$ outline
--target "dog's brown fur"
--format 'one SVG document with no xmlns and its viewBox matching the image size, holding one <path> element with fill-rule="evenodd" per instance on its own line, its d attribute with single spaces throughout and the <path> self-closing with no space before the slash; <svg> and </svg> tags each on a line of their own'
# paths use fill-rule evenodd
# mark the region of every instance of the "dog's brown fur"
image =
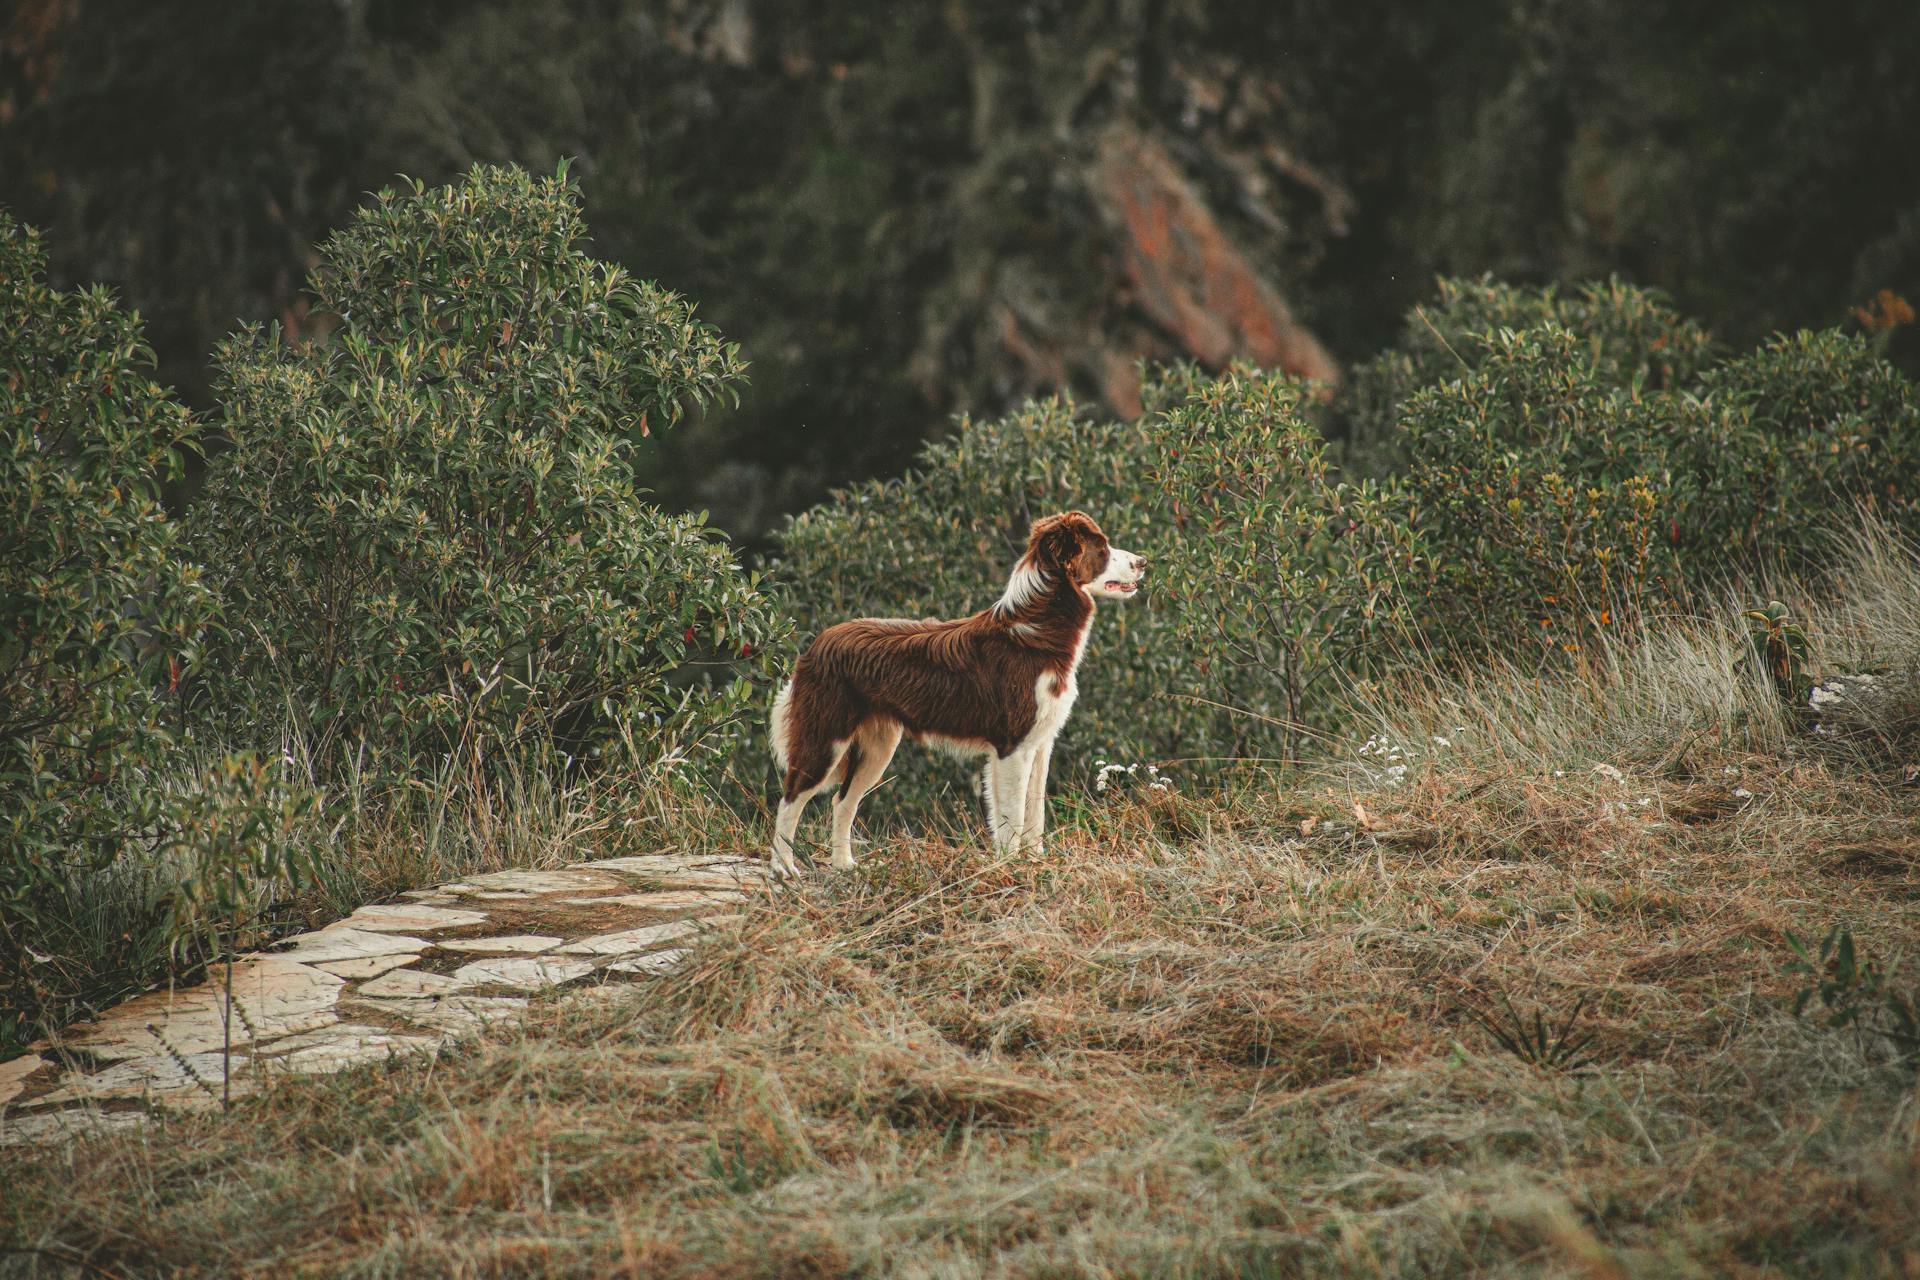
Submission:
<svg viewBox="0 0 1920 1280">
<path fill-rule="evenodd" d="M 840 801 L 854 802 L 876 782 L 904 732 L 919 740 L 955 744 L 1005 758 L 1029 738 L 1037 723 L 1041 688 L 1057 697 L 1067 693 L 1094 609 L 1086 589 L 1107 568 L 1111 552 L 1106 535 L 1085 512 L 1071 511 L 1036 521 L 1016 575 L 1038 573 L 1036 590 L 1016 605 L 1005 599 L 971 616 L 951 621 L 864 619 L 837 624 L 821 633 L 803 654 L 775 716 L 775 745 L 783 770 L 783 800 L 793 806 L 837 781 Z M 1131 556 L 1137 574 L 1145 562 Z"/>
</svg>

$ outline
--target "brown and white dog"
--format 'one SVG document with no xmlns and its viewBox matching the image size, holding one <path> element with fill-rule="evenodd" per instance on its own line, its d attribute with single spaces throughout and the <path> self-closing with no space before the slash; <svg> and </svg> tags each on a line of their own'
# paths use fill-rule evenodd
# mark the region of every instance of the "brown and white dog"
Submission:
<svg viewBox="0 0 1920 1280">
<path fill-rule="evenodd" d="M 1112 547 L 1098 525 L 1083 512 L 1072 511 L 1038 520 L 1000 600 L 982 612 L 954 621 L 862 619 L 831 626 L 815 639 L 774 701 L 770 737 L 785 786 L 775 821 L 772 856 L 775 874 L 797 874 L 792 842 L 803 808 L 812 797 L 838 785 L 832 812 L 832 866 L 852 868 L 851 833 L 857 805 L 882 775 L 903 735 L 987 760 L 980 781 L 994 848 L 1039 851 L 1043 830 L 1050 750 L 1077 697 L 1076 671 L 1097 599 L 1124 600 L 1135 593 L 1147 566 L 1144 558 Z"/>
</svg>

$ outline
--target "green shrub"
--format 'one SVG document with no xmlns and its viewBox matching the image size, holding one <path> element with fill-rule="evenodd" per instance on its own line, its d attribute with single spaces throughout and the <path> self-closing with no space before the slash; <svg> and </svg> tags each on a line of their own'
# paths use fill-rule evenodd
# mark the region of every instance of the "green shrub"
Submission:
<svg viewBox="0 0 1920 1280">
<path fill-rule="evenodd" d="M 1406 318 L 1399 343 L 1356 368 L 1343 404 L 1349 435 L 1347 450 L 1355 468 L 1380 475 L 1404 462 L 1400 429 L 1401 406 L 1418 390 L 1478 370 L 1489 355 L 1485 339 L 1504 331 L 1528 331 L 1554 324 L 1576 336 L 1581 360 L 1596 385 L 1609 389 L 1693 387 L 1717 354 L 1709 334 L 1698 324 L 1678 314 L 1662 294 L 1613 279 L 1583 283 L 1564 293 L 1560 288 L 1513 285 L 1488 279 L 1440 279 L 1433 303 L 1415 307 Z"/>
<path fill-rule="evenodd" d="M 147 374 L 153 362 L 135 316 L 119 310 L 102 288 L 64 293 L 48 288 L 36 233 L 0 215 L 0 711 L 0 1041 L 20 1033 L 21 1025 L 83 975 L 65 975 L 56 904 L 73 878 L 106 866 L 131 848 L 150 855 L 176 839 L 154 776 L 165 771 L 175 746 L 171 692 L 197 664 L 201 634 L 213 619 L 213 601 L 160 503 L 160 489 L 195 443 L 196 423 Z"/>
<path fill-rule="evenodd" d="M 746 705 L 741 662 L 785 634 L 781 617 L 700 517 L 668 515 L 643 500 L 633 481 L 642 439 L 679 419 L 684 405 L 731 395 L 744 370 L 737 354 L 678 297 L 584 254 L 580 200 L 563 170 L 551 179 L 478 166 L 458 185 L 384 192 L 323 246 L 310 289 L 338 326 L 325 341 L 292 341 L 276 329 L 245 331 L 219 349 L 219 385 L 230 448 L 213 466 L 194 524 L 197 547 L 238 620 L 207 684 L 211 706 L 245 719 L 240 732 L 260 739 L 291 721 L 326 774 L 368 764 L 393 777 L 469 766 L 552 739 L 577 756 L 634 733 L 658 756 L 700 741 Z"/>
<path fill-rule="evenodd" d="M 1859 503 L 1903 519 L 1920 463 L 1920 397 L 1907 379 L 1875 356 L 1865 339 L 1837 331 L 1778 337 L 1753 353 L 1716 363 L 1704 333 L 1645 292 L 1613 282 L 1586 288 L 1571 303 L 1551 290 L 1443 284 L 1441 305 L 1408 328 L 1427 337 L 1375 361 L 1356 380 L 1356 418 L 1392 422 L 1405 483 L 1406 519 L 1431 553 L 1417 613 L 1433 646 L 1443 652 L 1511 651 L 1517 638 L 1531 633 L 1547 653 L 1581 650 L 1597 627 L 1618 628 L 1755 568 L 1808 566 L 1831 539 L 1834 512 Z"/>
<path fill-rule="evenodd" d="M 1855 505 L 1869 508 L 1897 525 L 1911 522 L 1920 474 L 1920 396 L 1911 380 L 1877 354 L 1870 337 L 1837 329 L 1775 336 L 1755 350 L 1711 369 L 1703 380 L 1702 407 L 1714 425 L 1683 434 L 1673 470 L 1686 487 L 1689 509 L 1681 523 L 1682 554 L 1703 559 L 1729 552 L 1741 560 L 1765 558 L 1796 564 L 1826 552 L 1835 514 Z"/>
<path fill-rule="evenodd" d="M 1322 439 L 1304 415 L 1308 392 L 1299 381 L 1277 373 L 1238 368 L 1213 381 L 1178 375 L 1186 394 L 1159 410 L 1149 430 L 1156 447 L 1146 470 L 1157 491 L 1171 496 L 1171 550 L 1160 586 L 1175 603 L 1174 637 L 1191 692 L 1170 688 L 1167 693 L 1213 705 L 1207 747 L 1224 755 L 1299 755 L 1305 738 L 1324 730 L 1339 684 L 1376 666 L 1405 618 L 1405 587 L 1421 563 L 1417 544 L 1389 495 L 1372 484 L 1350 485 L 1337 479 Z"/>
<path fill-rule="evenodd" d="M 1666 530 L 1676 511 L 1659 481 L 1656 437 L 1671 426 L 1669 401 L 1609 386 L 1583 337 L 1550 320 L 1532 330 L 1485 333 L 1475 338 L 1476 368 L 1415 392 L 1402 407 L 1406 517 L 1431 551 L 1418 614 L 1429 641 L 1442 652 L 1543 646 L 1549 651 L 1577 648 L 1589 628 L 1635 622 L 1638 613 L 1672 599 L 1679 587 L 1677 554 Z"/>
</svg>

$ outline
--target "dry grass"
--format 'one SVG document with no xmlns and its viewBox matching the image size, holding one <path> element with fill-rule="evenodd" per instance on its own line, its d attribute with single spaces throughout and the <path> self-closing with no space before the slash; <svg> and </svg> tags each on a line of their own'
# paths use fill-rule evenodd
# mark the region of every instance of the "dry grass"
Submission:
<svg viewBox="0 0 1920 1280">
<path fill-rule="evenodd" d="M 1920 938 L 1920 804 L 1909 790 L 1822 760 L 1723 759 L 1752 797 L 1733 804 L 1721 782 L 1432 771 L 1393 791 L 1269 790 L 1224 805 L 1166 796 L 1111 810 L 1037 860 L 1008 860 L 943 841 L 893 841 L 854 877 L 822 876 L 774 901 L 666 980 L 549 1003 L 519 1027 L 421 1064 L 290 1083 L 228 1117 L 180 1117 L 149 1136 L 113 1136 L 60 1153 L 10 1158 L 4 1232 L 19 1271 L 57 1275 L 75 1257 L 109 1274 L 1060 1275 L 1870 1273 L 1920 1265 L 1919 1131 L 1910 1078 L 1787 1012 L 1784 935 L 1845 917 L 1877 955 L 1911 954 Z M 1528 1065 L 1501 1049 L 1470 1010 L 1569 1011 L 1580 997 L 1593 1065 L 1572 1073 Z"/>
<path fill-rule="evenodd" d="M 1000 858 L 948 837 L 877 839 L 864 867 L 767 900 L 668 978 L 544 1003 L 521 1024 L 421 1062 L 291 1082 L 235 1110 L 46 1152 L 1 1154 L 0 1269 L 47 1275 L 1009 1276 L 1920 1275 L 1920 1114 L 1913 1076 L 1872 1040 L 1793 1018 L 1787 939 L 1842 921 L 1882 961 L 1920 955 L 1920 793 L 1902 766 L 1911 697 L 1876 703 L 1872 732 L 1819 740 L 1738 662 L 1738 630 L 1712 620 L 1676 624 L 1621 645 L 1569 679 L 1412 680 L 1374 709 L 1370 730 L 1405 747 L 1393 782 L 1380 755 L 1207 799 L 1165 791 L 1074 807 L 1045 858 Z M 1893 684 L 1920 651 L 1920 566 L 1884 542 L 1860 589 L 1808 617 L 1820 664 L 1876 663 Z M 1490 1026 L 1520 1046 L 1544 1026 L 1546 1065 L 1512 1052 Z"/>
</svg>

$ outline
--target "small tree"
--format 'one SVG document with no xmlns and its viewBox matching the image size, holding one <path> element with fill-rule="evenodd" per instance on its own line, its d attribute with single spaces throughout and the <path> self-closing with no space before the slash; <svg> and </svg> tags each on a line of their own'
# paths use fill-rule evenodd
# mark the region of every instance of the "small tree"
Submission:
<svg viewBox="0 0 1920 1280">
<path fill-rule="evenodd" d="M 221 346 L 218 364 L 230 450 L 215 463 L 194 525 L 210 571 L 244 620 L 221 651 L 214 706 L 239 708 L 254 735 L 271 735 L 289 715 L 327 771 L 355 752 L 395 777 L 422 769 L 481 766 L 489 754 L 557 736 L 575 753 L 600 750 L 621 726 L 644 725 L 660 748 L 698 738 L 744 707 L 744 687 L 697 678 L 700 663 L 724 672 L 784 631 L 777 612 L 698 517 L 668 515 L 642 500 L 634 480 L 642 440 L 679 419 L 685 405 L 732 394 L 744 371 L 737 352 L 674 295 L 585 254 L 579 195 L 564 168 L 540 181 L 517 169 L 474 168 L 459 185 L 384 192 L 324 245 L 310 288 L 339 326 L 325 342 L 293 342 L 276 329 L 251 329 Z"/>
<path fill-rule="evenodd" d="M 118 310 L 105 289 L 59 292 L 44 283 L 44 257 L 36 233 L 0 213 L 0 842 L 0 1002 L 14 1017 L 27 1016 L 71 981 L 58 976 L 59 947 L 43 938 L 42 911 L 51 889 L 83 869 L 104 867 L 132 843 L 151 848 L 173 839 L 151 776 L 172 748 L 167 696 L 196 664 L 201 633 L 213 616 L 212 600 L 160 502 L 160 489 L 196 442 L 191 416 L 147 375 L 153 361 L 134 315 Z"/>
</svg>

